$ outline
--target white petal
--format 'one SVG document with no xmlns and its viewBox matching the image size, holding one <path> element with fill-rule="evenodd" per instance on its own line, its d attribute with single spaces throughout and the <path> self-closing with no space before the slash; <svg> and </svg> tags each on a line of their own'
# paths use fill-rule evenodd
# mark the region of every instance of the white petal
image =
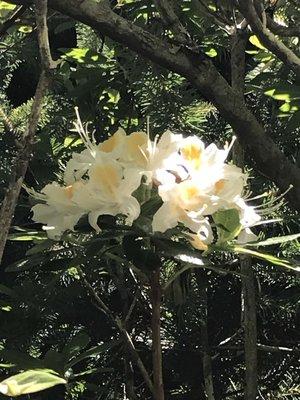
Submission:
<svg viewBox="0 0 300 400">
<path fill-rule="evenodd" d="M 126 220 L 126 224 L 130 226 L 132 225 L 133 221 L 137 219 L 140 214 L 140 205 L 138 201 L 133 197 L 132 196 L 128 198 L 121 205 L 119 213 L 127 216 Z"/>
<path fill-rule="evenodd" d="M 245 228 L 245 229 L 241 231 L 237 239 L 237 243 L 241 244 L 245 244 L 250 242 L 254 242 L 258 240 L 258 236 L 253 233 L 250 229 L 251 228 Z"/>
<path fill-rule="evenodd" d="M 169 229 L 176 227 L 178 223 L 178 216 L 176 213 L 172 204 L 168 202 L 165 202 L 159 209 L 155 214 L 153 217 L 152 226 L 153 232 L 162 232 L 162 233 Z"/>
</svg>

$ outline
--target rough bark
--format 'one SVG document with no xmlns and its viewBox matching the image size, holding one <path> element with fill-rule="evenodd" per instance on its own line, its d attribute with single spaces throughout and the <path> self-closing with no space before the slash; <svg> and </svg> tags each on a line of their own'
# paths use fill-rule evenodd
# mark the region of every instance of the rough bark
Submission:
<svg viewBox="0 0 300 400">
<path fill-rule="evenodd" d="M 38 33 L 39 50 L 41 58 L 42 70 L 37 87 L 34 98 L 28 125 L 27 131 L 19 144 L 19 150 L 16 159 L 16 163 L 12 178 L 1 206 L 0 215 L 0 264 L 2 258 L 12 220 L 28 166 L 34 142 L 42 107 L 42 102 L 49 83 L 49 72 L 54 66 L 51 56 L 49 45 L 47 22 L 47 0 L 35 0 L 36 10 L 36 22 Z"/>
<path fill-rule="evenodd" d="M 183 76 L 209 100 L 215 105 L 237 134 L 243 147 L 249 152 L 256 165 L 258 171 L 271 180 L 284 192 L 291 184 L 294 188 L 288 192 L 288 196 L 291 203 L 296 209 L 300 210 L 300 169 L 287 158 L 276 145 L 269 134 L 265 132 L 264 128 L 237 95 L 235 91 L 218 72 L 209 58 L 182 46 L 178 47 L 164 41 L 138 26 L 116 14 L 108 7 L 106 0 L 99 3 L 90 0 L 49 0 L 50 7 L 88 25 L 114 40 L 125 45 L 133 51 L 150 60 Z M 31 0 L 11 0 L 11 2 L 22 4 L 30 4 Z"/>
<path fill-rule="evenodd" d="M 38 83 L 33 103 L 29 120 L 28 129 L 21 142 L 20 147 L 15 160 L 16 164 L 12 176 L 10 183 L 1 206 L 0 215 L 0 264 L 2 259 L 2 258 L 8 235 L 11 224 L 14 214 L 18 199 L 23 183 L 31 155 L 33 145 L 35 140 L 35 136 L 41 111 L 43 98 L 45 94 L 48 84 L 48 79 L 45 72 L 42 72 Z"/>
<path fill-rule="evenodd" d="M 239 258 L 241 267 L 242 279 L 242 306 L 243 304 L 242 314 L 243 318 L 242 323 L 244 330 L 245 368 L 246 366 L 245 379 L 245 392 L 244 396 L 245 400 L 255 400 L 258 391 L 257 368 L 257 338 L 256 315 L 256 305 L 254 275 L 252 268 L 252 262 L 251 257 L 242 255 Z M 247 35 L 243 30 L 235 29 L 232 36 L 231 59 L 232 86 L 240 97 L 242 102 L 244 102 L 244 89 L 245 67 L 245 53 L 247 41 Z M 233 153 L 233 160 L 236 165 L 242 168 L 244 167 L 244 152 L 239 140 L 237 140 L 234 146 Z"/>
<path fill-rule="evenodd" d="M 208 333 L 208 321 L 207 314 L 208 310 L 207 297 L 207 284 L 206 273 L 202 271 L 196 271 L 196 274 L 199 291 L 199 295 L 201 303 L 201 309 L 202 313 L 201 320 L 201 326 L 200 330 L 201 334 L 201 342 L 203 354 L 202 359 L 203 374 L 204 380 L 205 392 L 207 400 L 215 400 L 214 387 L 212 365 L 212 360 L 210 352 L 209 338 Z"/>
<path fill-rule="evenodd" d="M 47 19 L 48 0 L 34 0 L 35 5 L 36 17 L 36 23 L 38 38 L 40 55 L 41 57 L 41 61 L 43 69 L 48 72 L 56 67 L 56 63 L 52 59 L 50 48 L 48 32 Z"/>
<path fill-rule="evenodd" d="M 245 359 L 246 368 L 245 375 L 246 381 L 245 394 L 244 396 L 245 400 L 255 400 L 258 392 L 257 363 L 257 330 L 256 307 L 255 282 L 254 275 L 251 263 L 251 258 L 247 256 L 241 256 L 241 271 L 245 277 L 242 280 L 243 312 L 244 339 Z"/>
</svg>

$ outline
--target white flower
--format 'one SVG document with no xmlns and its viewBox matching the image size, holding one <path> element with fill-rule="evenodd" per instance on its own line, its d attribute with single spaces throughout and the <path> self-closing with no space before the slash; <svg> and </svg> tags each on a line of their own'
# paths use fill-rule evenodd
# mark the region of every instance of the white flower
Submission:
<svg viewBox="0 0 300 400">
<path fill-rule="evenodd" d="M 179 159 L 178 150 L 180 143 L 182 140 L 182 135 L 176 135 L 169 131 L 164 132 L 160 138 L 156 137 L 154 141 L 151 141 L 148 135 L 144 132 L 134 132 L 126 136 L 124 129 L 120 129 L 113 135 L 98 146 L 99 150 L 106 153 L 123 164 L 125 168 L 135 168 L 140 170 L 147 178 L 149 183 L 153 179 L 158 180 L 158 176 L 162 177 L 168 170 L 176 174 Z"/>
<path fill-rule="evenodd" d="M 196 183 L 191 180 L 187 180 L 177 184 L 174 180 L 171 183 L 159 186 L 158 191 L 164 203 L 154 216 L 152 226 L 154 231 L 158 231 L 163 232 L 176 226 L 180 222 L 190 229 L 194 232 L 197 232 L 202 222 L 204 213 L 210 205 L 210 197 L 202 193 Z"/>
<path fill-rule="evenodd" d="M 47 231 L 48 236 L 53 239 L 58 239 L 65 230 L 73 230 L 75 225 L 84 213 L 84 210 L 80 209 L 77 204 L 73 202 L 74 193 L 84 184 L 81 182 L 77 182 L 73 185 L 67 186 L 68 187 L 60 186 L 58 183 L 54 182 L 47 185 L 41 190 L 42 194 L 37 197 L 46 202 L 43 204 L 38 204 L 32 207 L 33 215 L 33 220 L 39 223 L 47 224 L 42 228 Z"/>
<path fill-rule="evenodd" d="M 260 215 L 256 213 L 255 208 L 246 204 L 245 200 L 241 198 L 237 198 L 235 202 L 236 207 L 239 211 L 240 215 L 240 221 L 241 225 L 245 228 L 249 228 L 256 224 L 257 222 L 261 220 L 261 216 Z"/>
<path fill-rule="evenodd" d="M 224 149 L 218 149 L 216 145 L 212 144 L 205 148 L 204 144 L 196 135 L 183 140 L 180 147 L 180 152 L 184 165 L 193 179 L 197 179 L 202 189 L 206 191 L 211 190 L 216 182 L 224 178 L 224 173 L 228 175 L 226 168 L 224 163 L 234 142 L 234 138 L 230 145 L 226 145 Z"/>
<path fill-rule="evenodd" d="M 250 242 L 254 242 L 258 240 L 258 236 L 254 234 L 251 230 L 251 229 L 246 227 L 246 228 L 242 230 L 238 236 L 237 241 L 238 244 L 245 244 Z"/>
<path fill-rule="evenodd" d="M 121 164 L 114 160 L 110 159 L 107 154 L 106 158 L 99 159 L 96 163 L 91 166 L 88 172 L 88 179 L 83 187 L 77 191 L 74 196 L 74 201 L 82 208 L 84 208 L 89 217 L 90 225 L 97 231 L 99 231 L 97 220 L 99 216 L 104 214 L 111 215 L 123 214 L 127 216 L 126 222 L 129 226 L 140 215 L 140 206 L 138 202 L 131 194 L 139 187 L 141 180 L 141 176 L 138 170 L 132 169 L 124 170 Z"/>
</svg>

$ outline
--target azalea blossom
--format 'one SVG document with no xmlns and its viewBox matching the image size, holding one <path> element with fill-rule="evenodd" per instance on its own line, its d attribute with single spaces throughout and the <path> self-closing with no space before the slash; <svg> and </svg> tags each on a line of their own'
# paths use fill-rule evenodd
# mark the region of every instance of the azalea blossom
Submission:
<svg viewBox="0 0 300 400">
<path fill-rule="evenodd" d="M 260 218 L 253 207 L 247 205 L 241 196 L 246 182 L 246 176 L 239 167 L 225 162 L 235 139 L 221 150 L 214 144 L 207 146 L 196 136 L 185 138 L 168 130 L 151 140 L 148 133 L 138 131 L 127 135 L 121 127 L 111 137 L 97 145 L 93 135 L 91 139 L 86 129 L 82 124 L 76 109 L 78 120 L 75 126 L 86 148 L 79 153 L 74 153 L 65 166 L 62 185 L 55 182 L 44 187 L 40 194 L 31 192 L 42 202 L 33 207 L 33 219 L 45 225 L 49 237 L 58 239 L 65 230 L 72 230 L 82 216 L 86 215 L 92 227 L 99 233 L 97 221 L 100 215 L 124 215 L 126 224 L 130 225 L 139 217 L 141 210 L 140 205 L 134 194 L 146 177 L 146 185 L 152 185 L 152 190 L 157 190 L 163 204 L 153 216 L 152 225 L 153 232 L 165 232 L 182 224 L 187 229 L 186 233 L 192 245 L 199 250 L 205 250 L 214 240 L 210 219 L 216 211 L 234 209 L 238 210 L 242 229 L 238 239 L 242 243 L 256 238 L 250 229 Z"/>
<path fill-rule="evenodd" d="M 90 167 L 85 185 L 74 194 L 74 201 L 81 207 L 85 209 L 86 214 L 88 214 L 89 222 L 94 229 L 99 232 L 99 228 L 97 224 L 97 220 L 100 215 L 111 215 L 115 216 L 119 214 L 126 214 L 126 224 L 131 225 L 134 220 L 140 215 L 140 205 L 136 199 L 131 194 L 140 186 L 141 176 L 139 172 L 134 169 L 130 169 L 124 170 L 120 163 L 114 160 L 110 160 L 107 155 L 107 159 L 102 159 L 98 161 Z"/>
<path fill-rule="evenodd" d="M 144 132 L 134 132 L 126 136 L 124 129 L 119 129 L 114 135 L 99 145 L 99 150 L 106 153 L 110 154 L 112 158 L 116 159 L 126 167 L 135 168 L 140 170 L 141 174 L 144 174 L 147 178 L 148 184 L 153 179 L 158 180 L 158 175 L 160 179 L 167 170 L 177 172 L 179 156 L 177 152 L 183 135 L 174 134 L 170 131 L 165 131 L 160 138 L 156 137 L 154 141 L 151 141 L 148 134 Z"/>
<path fill-rule="evenodd" d="M 38 199 L 43 201 L 43 203 L 34 205 L 32 208 L 33 214 L 33 220 L 46 225 L 42 228 L 47 231 L 49 238 L 55 239 L 59 238 L 64 231 L 69 230 L 74 230 L 74 227 L 78 221 L 84 214 L 84 210 L 79 208 L 77 204 L 73 201 L 74 193 L 83 185 L 82 182 L 77 182 L 72 185 L 66 186 L 60 186 L 58 183 L 54 182 L 53 183 L 46 185 L 38 195 L 31 191 L 31 194 Z"/>
</svg>

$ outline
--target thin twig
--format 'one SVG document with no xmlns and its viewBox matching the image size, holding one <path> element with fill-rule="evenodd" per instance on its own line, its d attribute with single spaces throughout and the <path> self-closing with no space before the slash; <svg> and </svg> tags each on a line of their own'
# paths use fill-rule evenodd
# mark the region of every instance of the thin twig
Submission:
<svg viewBox="0 0 300 400">
<path fill-rule="evenodd" d="M 24 14 L 27 8 L 27 6 L 20 6 L 13 12 L 9 19 L 6 20 L 0 27 L 0 37 L 6 34 L 8 29 L 12 26 L 13 26 L 16 21 Z"/>
<path fill-rule="evenodd" d="M 103 301 L 95 290 L 92 286 L 88 281 L 84 273 L 81 268 L 77 266 L 78 273 L 82 279 L 83 284 L 94 301 L 93 303 L 100 311 L 104 312 L 114 325 L 117 327 L 121 334 L 126 345 L 133 362 L 137 365 L 144 379 L 144 380 L 152 394 L 154 394 L 153 384 L 149 375 L 136 349 L 128 332 L 125 328 L 120 318 L 116 317 L 109 308 Z"/>
<path fill-rule="evenodd" d="M 294 70 L 296 74 L 300 76 L 300 58 L 289 48 L 269 30 L 264 22 L 263 14 L 259 16 L 253 3 L 251 0 L 239 0 L 239 8 L 241 12 L 247 20 L 251 27 L 253 31 L 257 36 L 263 45 L 280 59 L 284 63 Z"/>
<path fill-rule="evenodd" d="M 298 355 L 300 354 L 300 349 L 298 348 L 292 348 L 281 346 L 272 346 L 258 343 L 256 348 L 260 351 L 271 353 L 289 353 L 293 354 Z M 243 352 L 244 350 L 243 346 L 236 345 L 226 346 L 222 345 L 218 345 L 213 348 L 219 351 L 234 351 Z"/>
<path fill-rule="evenodd" d="M 185 45 L 191 45 L 192 41 L 187 31 L 179 19 L 175 11 L 174 6 L 175 2 L 167 0 L 153 0 L 154 3 L 161 16 L 161 17 L 167 28 L 168 28 L 173 32 L 175 40 L 179 43 Z"/>
</svg>

